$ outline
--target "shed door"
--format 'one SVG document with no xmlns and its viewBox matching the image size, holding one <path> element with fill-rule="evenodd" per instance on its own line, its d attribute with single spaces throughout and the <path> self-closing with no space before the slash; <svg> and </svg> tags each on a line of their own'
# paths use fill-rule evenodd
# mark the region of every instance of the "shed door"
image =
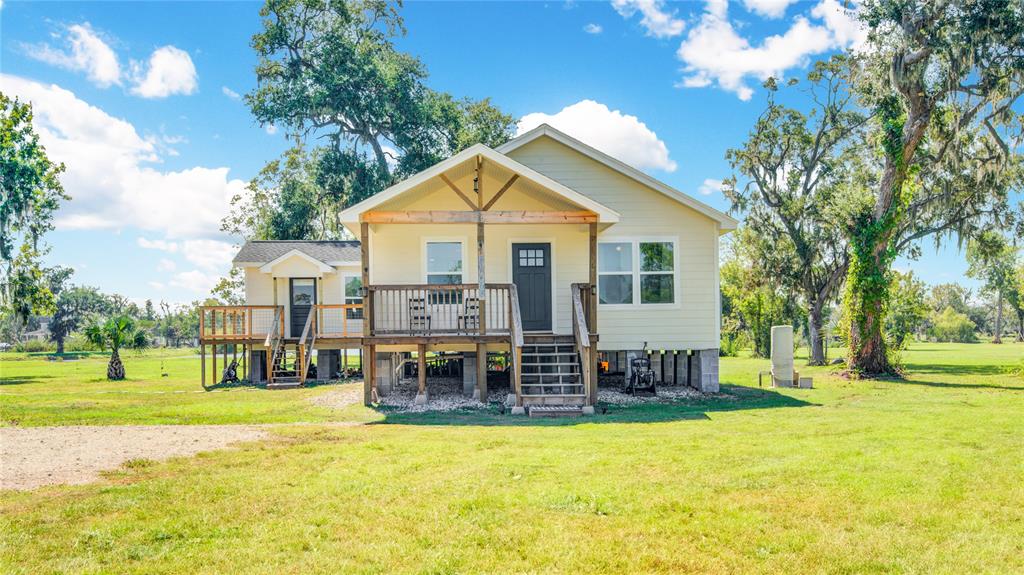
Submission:
<svg viewBox="0 0 1024 575">
<path fill-rule="evenodd" d="M 292 278 L 290 282 L 290 333 L 293 338 L 301 337 L 304 328 L 312 307 L 316 302 L 316 280 L 311 278 Z"/>
<path fill-rule="evenodd" d="M 552 331 L 552 292 L 551 249 L 549 243 L 517 243 L 512 245 L 513 282 L 518 290 L 523 329 L 527 331 Z"/>
</svg>

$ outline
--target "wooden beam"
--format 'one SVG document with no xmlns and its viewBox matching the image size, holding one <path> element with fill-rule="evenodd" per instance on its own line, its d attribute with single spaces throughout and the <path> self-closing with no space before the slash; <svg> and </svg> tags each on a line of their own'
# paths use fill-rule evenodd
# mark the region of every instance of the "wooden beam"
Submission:
<svg viewBox="0 0 1024 575">
<path fill-rule="evenodd" d="M 597 223 L 598 215 L 589 211 L 465 211 L 437 210 L 435 211 L 372 211 L 363 213 L 359 218 L 363 224 L 401 223 L 410 224 L 430 223 L 449 224 L 482 223 L 491 224 L 586 224 Z"/>
<path fill-rule="evenodd" d="M 426 377 L 427 379 L 426 370 L 426 344 L 420 344 L 417 346 L 418 388 L 419 395 L 425 394 L 426 388 Z"/>
<path fill-rule="evenodd" d="M 369 256 L 370 236 L 369 223 L 363 221 L 360 225 L 361 273 L 363 304 L 363 311 L 362 330 L 364 338 L 371 336 L 372 308 L 372 292 L 369 288 L 369 281 L 370 265 Z"/>
<path fill-rule="evenodd" d="M 362 346 L 361 363 L 361 369 L 363 376 L 363 401 L 364 405 L 369 406 L 373 403 L 373 397 L 375 358 L 375 347 L 371 345 Z"/>
<path fill-rule="evenodd" d="M 482 342 L 477 345 L 477 384 L 481 402 L 486 404 L 488 391 L 487 386 L 487 345 Z"/>
<path fill-rule="evenodd" d="M 509 180 L 501 187 L 495 196 L 490 199 L 482 209 L 484 211 L 488 211 L 495 203 L 515 182 L 519 178 L 519 174 L 513 174 Z"/>
<path fill-rule="evenodd" d="M 590 288 L 588 312 L 588 331 L 595 334 L 598 333 L 597 324 L 597 299 L 596 295 L 597 285 L 597 253 L 598 249 L 597 242 L 597 222 L 589 224 L 589 278 Z"/>
<path fill-rule="evenodd" d="M 477 224 L 477 260 L 478 292 L 478 329 L 481 336 L 486 335 L 486 309 L 485 250 L 485 225 L 481 219 Z M 478 217 L 483 207 L 483 194 L 482 176 L 483 164 L 482 159 L 478 156 L 476 176 L 474 180 L 474 187 L 476 188 L 478 204 Z"/>
<path fill-rule="evenodd" d="M 477 207 L 473 203 L 462 191 L 457 188 L 454 184 L 446 175 L 442 173 L 439 177 L 467 204 L 471 210 L 475 210 Z"/>
</svg>

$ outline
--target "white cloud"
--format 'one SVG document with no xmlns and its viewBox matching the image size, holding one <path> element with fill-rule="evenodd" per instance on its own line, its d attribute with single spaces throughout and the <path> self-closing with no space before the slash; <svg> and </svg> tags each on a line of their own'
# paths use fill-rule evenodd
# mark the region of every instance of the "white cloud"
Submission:
<svg viewBox="0 0 1024 575">
<path fill-rule="evenodd" d="M 177 266 L 175 262 L 169 259 L 165 258 L 161 258 L 158 263 L 156 268 L 158 272 L 172 272 L 176 270 Z"/>
<path fill-rule="evenodd" d="M 0 74 L 5 93 L 33 103 L 36 129 L 51 158 L 66 163 L 67 170 L 61 179 L 65 189 L 74 198 L 62 205 L 55 222 L 61 229 L 120 229 L 131 226 L 146 232 L 154 232 L 170 239 L 191 239 L 215 237 L 219 235 L 220 220 L 229 210 L 231 197 L 245 190 L 244 181 L 228 178 L 229 168 L 194 167 L 176 171 L 160 171 L 149 164 L 161 160 L 156 145 L 138 134 L 133 125 L 77 98 L 74 93 L 54 85 L 46 85 L 16 76 Z"/>
<path fill-rule="evenodd" d="M 221 90 L 224 95 L 231 99 L 236 100 L 241 100 L 241 95 L 226 86 L 222 86 Z"/>
<path fill-rule="evenodd" d="M 675 12 L 669 12 L 665 11 L 662 0 L 612 0 L 612 5 L 619 14 L 625 18 L 629 18 L 638 12 L 641 14 L 641 25 L 649 36 L 660 38 L 667 38 L 681 35 L 685 27 L 685 22 L 677 17 Z"/>
<path fill-rule="evenodd" d="M 271 135 L 275 135 L 278 131 L 277 127 L 273 124 L 267 124 L 264 129 L 267 134 Z"/>
<path fill-rule="evenodd" d="M 785 12 L 789 5 L 794 3 L 798 0 L 743 0 L 743 4 L 747 10 L 768 18 L 780 18 L 785 15 Z"/>
<path fill-rule="evenodd" d="M 236 252 L 236 248 L 231 243 L 217 240 L 198 239 L 200 240 L 187 240 L 182 243 L 182 253 L 188 261 L 205 270 L 226 272 Z"/>
<path fill-rule="evenodd" d="M 150 240 L 143 237 L 137 237 L 137 245 L 146 249 L 152 249 L 175 253 L 178 251 L 179 247 L 177 243 L 159 239 L 155 240 Z"/>
<path fill-rule="evenodd" d="M 517 127 L 518 135 L 528 131 L 544 122 L 596 148 L 637 168 L 644 169 L 654 168 L 671 172 L 678 166 L 670 158 L 667 146 L 657 135 L 635 116 L 624 114 L 617 110 L 610 110 L 606 105 L 590 100 L 584 100 L 566 107 L 554 115 L 537 112 L 525 115 L 519 121 Z"/>
<path fill-rule="evenodd" d="M 196 69 L 188 53 L 173 46 L 165 46 L 155 50 L 151 55 L 148 64 L 148 69 L 143 73 L 141 64 L 133 61 L 133 71 L 134 85 L 130 92 L 145 98 L 163 98 L 171 95 L 180 94 L 188 95 L 195 92 L 198 86 Z"/>
<path fill-rule="evenodd" d="M 220 279 L 220 275 L 207 273 L 199 270 L 193 270 L 174 274 L 169 283 L 170 286 L 179 288 L 199 294 L 208 294 Z"/>
<path fill-rule="evenodd" d="M 677 57 L 683 62 L 685 75 L 679 85 L 683 87 L 704 87 L 714 84 L 721 88 L 735 93 L 743 100 L 749 100 L 754 92 L 747 83 L 749 76 L 762 81 L 772 76 L 780 76 L 789 68 L 805 65 L 811 56 L 848 45 L 856 37 L 850 28 L 849 15 L 836 12 L 836 0 L 824 0 L 812 10 L 811 16 L 824 20 L 824 25 L 813 24 L 805 15 L 796 16 L 785 34 L 768 36 L 756 47 L 748 39 L 739 35 L 727 15 L 727 2 L 723 0 L 709 0 L 699 24 L 690 32 L 677 51 Z"/>
<path fill-rule="evenodd" d="M 146 283 L 152 288 L 159 291 L 163 291 L 167 287 L 164 283 L 156 281 L 150 281 Z"/>
<path fill-rule="evenodd" d="M 584 31 L 589 34 L 601 34 L 603 31 L 603 27 L 598 24 L 594 23 L 587 23 L 583 28 Z"/>
<path fill-rule="evenodd" d="M 102 88 L 121 83 L 121 70 L 117 55 L 110 47 L 92 28 L 88 23 L 67 26 L 64 42 L 68 45 L 66 50 L 54 48 L 46 44 L 24 46 L 25 53 L 30 57 L 43 62 L 73 71 L 85 72 L 90 81 Z"/>
<path fill-rule="evenodd" d="M 867 29 L 855 14 L 855 10 L 846 7 L 837 0 L 823 0 L 811 10 L 812 16 L 822 20 L 826 28 L 833 34 L 837 46 L 849 46 L 856 50 L 862 49 L 867 40 L 868 33 Z"/>
<path fill-rule="evenodd" d="M 710 195 L 721 191 L 722 184 L 722 180 L 709 178 L 704 180 L 698 190 L 701 195 Z"/>
</svg>

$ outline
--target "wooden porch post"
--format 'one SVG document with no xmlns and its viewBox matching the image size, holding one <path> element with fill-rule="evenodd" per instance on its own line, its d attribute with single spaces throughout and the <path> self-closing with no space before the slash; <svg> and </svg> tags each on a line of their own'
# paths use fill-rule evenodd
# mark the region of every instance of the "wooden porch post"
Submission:
<svg viewBox="0 0 1024 575">
<path fill-rule="evenodd" d="M 487 382 L 487 344 L 483 343 L 477 343 L 477 384 L 481 402 L 486 404 L 488 391 Z"/>
<path fill-rule="evenodd" d="M 201 367 L 201 384 L 205 389 L 206 385 L 206 345 L 201 343 L 200 345 Z"/>
<path fill-rule="evenodd" d="M 482 159 L 478 155 L 476 174 L 474 181 L 474 186 L 477 197 L 477 214 L 479 218 L 477 225 L 477 253 L 479 317 L 478 325 L 480 335 L 486 335 L 486 309 L 487 305 L 485 279 L 485 233 L 482 215 L 484 206 L 482 181 L 483 165 Z"/>
<path fill-rule="evenodd" d="M 590 335 L 590 365 L 583 368 L 591 370 L 591 389 L 587 391 L 588 395 L 588 405 L 596 405 L 598 392 L 598 363 L 597 336 L 598 332 L 597 323 L 597 309 L 598 305 L 597 288 L 597 223 L 589 223 L 589 278 L 590 288 L 588 296 L 589 303 L 587 307 L 588 321 L 588 331 Z"/>
<path fill-rule="evenodd" d="M 418 380 L 418 392 L 420 396 L 425 395 L 426 391 L 426 345 L 421 343 L 417 345 L 417 364 L 418 370 L 417 374 Z"/>
<path fill-rule="evenodd" d="M 360 228 L 361 265 L 362 263 L 361 277 L 363 293 L 363 342 L 361 358 L 361 369 L 364 379 L 363 385 L 364 389 L 364 405 L 370 406 L 373 401 L 373 388 L 375 384 L 375 347 L 368 343 L 372 333 L 372 291 L 370 290 L 369 277 L 370 266 L 369 257 L 370 232 L 368 223 L 362 222 Z"/>
</svg>

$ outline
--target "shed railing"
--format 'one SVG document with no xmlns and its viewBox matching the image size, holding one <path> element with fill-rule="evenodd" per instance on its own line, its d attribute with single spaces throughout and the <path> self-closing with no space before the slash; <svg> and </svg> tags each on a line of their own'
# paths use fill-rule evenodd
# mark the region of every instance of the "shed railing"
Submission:
<svg viewBox="0 0 1024 575">
<path fill-rule="evenodd" d="M 276 323 L 283 325 L 284 308 L 280 306 L 266 305 L 239 305 L 235 306 L 201 306 L 200 311 L 200 339 L 205 341 L 216 340 L 228 340 L 264 338 L 272 332 Z"/>
</svg>

